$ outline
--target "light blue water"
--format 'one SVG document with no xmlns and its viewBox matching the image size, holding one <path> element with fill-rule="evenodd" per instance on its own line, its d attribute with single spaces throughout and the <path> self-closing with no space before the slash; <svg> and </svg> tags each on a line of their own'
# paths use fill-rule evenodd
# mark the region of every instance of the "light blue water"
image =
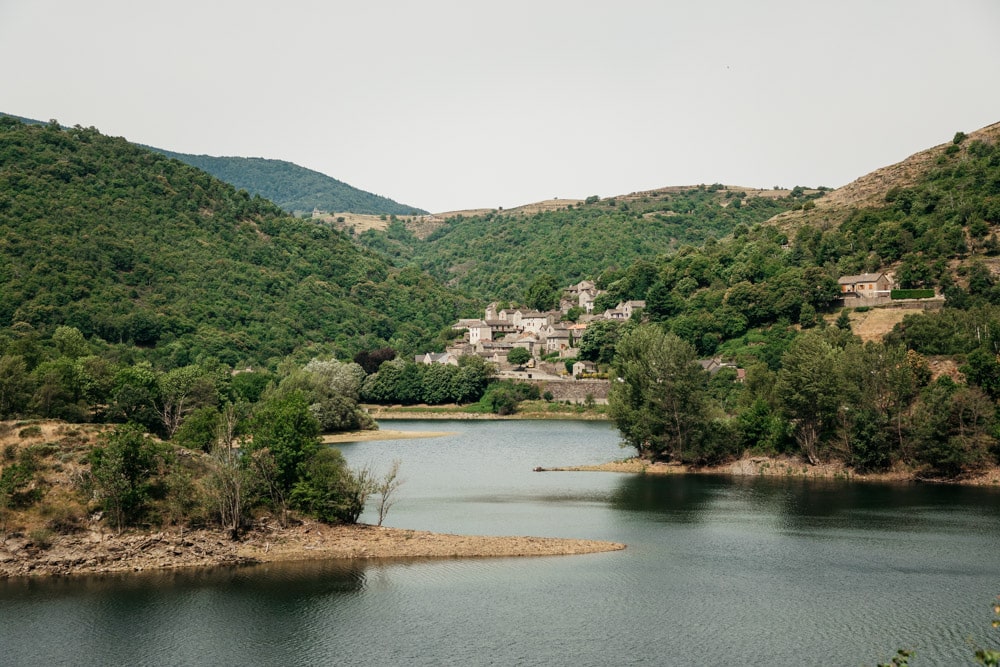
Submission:
<svg viewBox="0 0 1000 667">
<path fill-rule="evenodd" d="M 778 479 L 699 476 L 649 477 L 596 473 L 533 473 L 532 467 L 599 462 L 627 456 L 610 425 L 579 422 L 386 422 L 385 428 L 456 432 L 441 438 L 357 443 L 342 447 L 350 463 L 384 469 L 397 457 L 405 480 L 387 525 L 458 533 L 539 535 L 607 539 L 628 543 L 624 552 L 565 557 L 298 564 L 212 571 L 0 584 L 0 664 L 425 665 L 719 665 L 870 665 L 889 659 L 897 648 L 916 648 L 918 665 L 969 664 L 972 651 L 966 639 L 996 647 L 1000 633 L 989 628 L 991 602 L 1000 591 L 1000 492 L 993 489 L 906 485 L 870 485 Z"/>
</svg>

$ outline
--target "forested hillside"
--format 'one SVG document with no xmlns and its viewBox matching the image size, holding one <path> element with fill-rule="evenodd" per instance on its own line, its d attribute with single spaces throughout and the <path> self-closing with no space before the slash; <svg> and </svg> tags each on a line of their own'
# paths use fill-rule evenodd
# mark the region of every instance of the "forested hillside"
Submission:
<svg viewBox="0 0 1000 667">
<path fill-rule="evenodd" d="M 330 212 L 347 212 L 376 215 L 415 215 L 427 213 L 420 209 L 396 202 L 388 198 L 363 191 L 326 175 L 283 160 L 245 157 L 219 157 L 178 153 L 158 148 L 151 149 L 202 170 L 238 188 L 272 201 L 285 211 L 310 213 L 315 209 Z"/>
<path fill-rule="evenodd" d="M 922 169 L 884 169 L 906 175 L 903 179 L 881 179 L 881 197 L 841 197 L 838 206 L 816 204 L 766 225 L 735 228 L 733 236 L 603 275 L 599 283 L 610 291 L 605 300 L 646 299 L 645 323 L 611 323 L 586 332 L 580 348 L 589 358 L 610 363 L 621 381 L 611 384 L 610 409 L 627 440 L 653 457 L 694 461 L 717 461 L 751 452 L 797 454 L 813 462 L 840 460 L 857 470 L 886 470 L 901 464 L 926 477 L 963 477 L 1000 461 L 998 406 L 1000 395 L 1000 285 L 998 274 L 1000 207 L 1000 125 L 971 134 L 957 133 L 951 143 L 921 154 Z M 835 320 L 838 275 L 889 271 L 903 287 L 921 287 L 947 297 L 941 310 L 913 310 L 885 339 L 864 343 L 852 333 L 852 314 L 842 308 Z M 691 361 L 717 355 L 746 370 L 745 382 L 734 384 L 735 369 L 710 376 Z"/>
<path fill-rule="evenodd" d="M 266 199 L 251 196 L 192 167 L 92 129 L 29 126 L 7 117 L 0 124 L 0 352 L 52 334 L 59 324 L 74 327 L 88 338 L 136 345 L 133 351 L 165 367 L 184 365 L 198 358 L 213 358 L 227 364 L 271 365 L 288 355 L 307 356 L 324 352 L 345 354 L 387 346 L 406 352 L 426 347 L 469 303 L 414 269 L 394 270 L 376 255 L 358 248 L 333 228 L 289 217 Z"/>
<path fill-rule="evenodd" d="M 523 300 L 526 289 L 542 272 L 554 276 L 563 286 L 612 268 L 624 268 L 641 257 L 647 260 L 673 252 L 685 244 L 699 245 L 707 240 L 728 235 L 739 225 L 753 225 L 796 206 L 800 207 L 823 193 L 796 188 L 793 192 L 773 193 L 714 185 L 667 189 L 602 200 L 594 196 L 575 206 L 528 215 L 498 211 L 479 216 L 446 218 L 441 226 L 424 239 L 413 235 L 404 220 L 393 221 L 385 231 L 369 230 L 357 236 L 359 242 L 392 258 L 399 265 L 413 264 L 445 282 L 462 288 L 486 300 L 498 299 Z"/>
</svg>

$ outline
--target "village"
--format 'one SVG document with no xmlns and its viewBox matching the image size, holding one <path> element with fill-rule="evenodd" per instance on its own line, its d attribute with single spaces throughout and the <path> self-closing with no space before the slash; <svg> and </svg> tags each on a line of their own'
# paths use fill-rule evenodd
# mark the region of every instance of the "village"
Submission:
<svg viewBox="0 0 1000 667">
<path fill-rule="evenodd" d="M 430 352 L 414 356 L 417 363 L 458 365 L 460 356 L 476 355 L 495 365 L 498 377 L 528 382 L 539 386 L 540 391 L 551 393 L 555 399 L 579 403 L 587 401 L 605 403 L 609 386 L 605 369 L 598 368 L 597 363 L 581 358 L 579 344 L 589 326 L 595 321 L 608 320 L 622 322 L 641 317 L 646 304 L 643 300 L 620 301 L 615 307 L 595 312 L 595 301 L 606 291 L 598 289 L 593 281 L 583 280 L 564 289 L 560 301 L 559 309 L 542 312 L 526 308 L 504 308 L 496 301 L 486 306 L 483 318 L 459 319 L 451 328 L 462 336 L 440 353 Z M 929 299 L 893 299 L 894 280 L 890 273 L 879 272 L 839 277 L 841 299 L 838 306 L 848 308 L 884 306 L 891 303 L 903 307 L 928 307 L 912 303 Z M 723 368 L 734 368 L 737 381 L 742 381 L 745 371 L 720 357 L 698 360 L 702 367 L 713 375 Z M 527 354 L 515 355 L 511 362 L 511 352 L 522 348 Z M 934 301 L 943 298 L 935 294 Z"/>
</svg>

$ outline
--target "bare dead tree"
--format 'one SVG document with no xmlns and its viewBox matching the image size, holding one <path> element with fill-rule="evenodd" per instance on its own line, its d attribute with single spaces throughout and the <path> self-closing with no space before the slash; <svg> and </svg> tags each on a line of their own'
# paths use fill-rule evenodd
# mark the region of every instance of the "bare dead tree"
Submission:
<svg viewBox="0 0 1000 667">
<path fill-rule="evenodd" d="M 390 508 L 395 504 L 396 500 L 395 493 L 405 480 L 401 479 L 398 475 L 401 464 L 400 459 L 394 459 L 391 468 L 380 478 L 374 481 L 374 493 L 378 493 L 379 497 L 377 508 L 378 512 L 378 520 L 377 525 L 382 526 L 384 520 Z"/>
<path fill-rule="evenodd" d="M 233 540 L 238 539 L 247 517 L 247 497 L 250 484 L 250 471 L 243 461 L 236 442 L 235 433 L 238 418 L 235 408 L 228 404 L 222 413 L 216 434 L 216 441 L 211 454 L 215 465 L 212 478 L 212 484 L 221 524 L 228 531 Z"/>
</svg>

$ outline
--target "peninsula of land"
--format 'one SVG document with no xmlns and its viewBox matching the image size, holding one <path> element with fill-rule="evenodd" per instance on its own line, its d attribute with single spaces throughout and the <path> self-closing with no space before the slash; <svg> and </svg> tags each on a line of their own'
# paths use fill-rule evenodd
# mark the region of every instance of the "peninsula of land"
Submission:
<svg viewBox="0 0 1000 667">
<path fill-rule="evenodd" d="M 52 576 L 142 571 L 177 568 L 246 565 L 273 562 L 330 559 L 467 558 L 573 555 L 623 550 L 625 544 L 593 540 L 506 536 L 465 536 L 358 524 L 348 525 L 331 525 L 306 520 L 288 527 L 262 526 L 248 533 L 239 541 L 229 540 L 222 532 L 211 530 L 160 530 L 153 532 L 131 531 L 119 536 L 104 533 L 97 528 L 69 534 L 53 535 L 47 544 L 40 544 L 28 537 L 11 536 L 0 547 L 0 578 L 24 576 Z"/>
</svg>

